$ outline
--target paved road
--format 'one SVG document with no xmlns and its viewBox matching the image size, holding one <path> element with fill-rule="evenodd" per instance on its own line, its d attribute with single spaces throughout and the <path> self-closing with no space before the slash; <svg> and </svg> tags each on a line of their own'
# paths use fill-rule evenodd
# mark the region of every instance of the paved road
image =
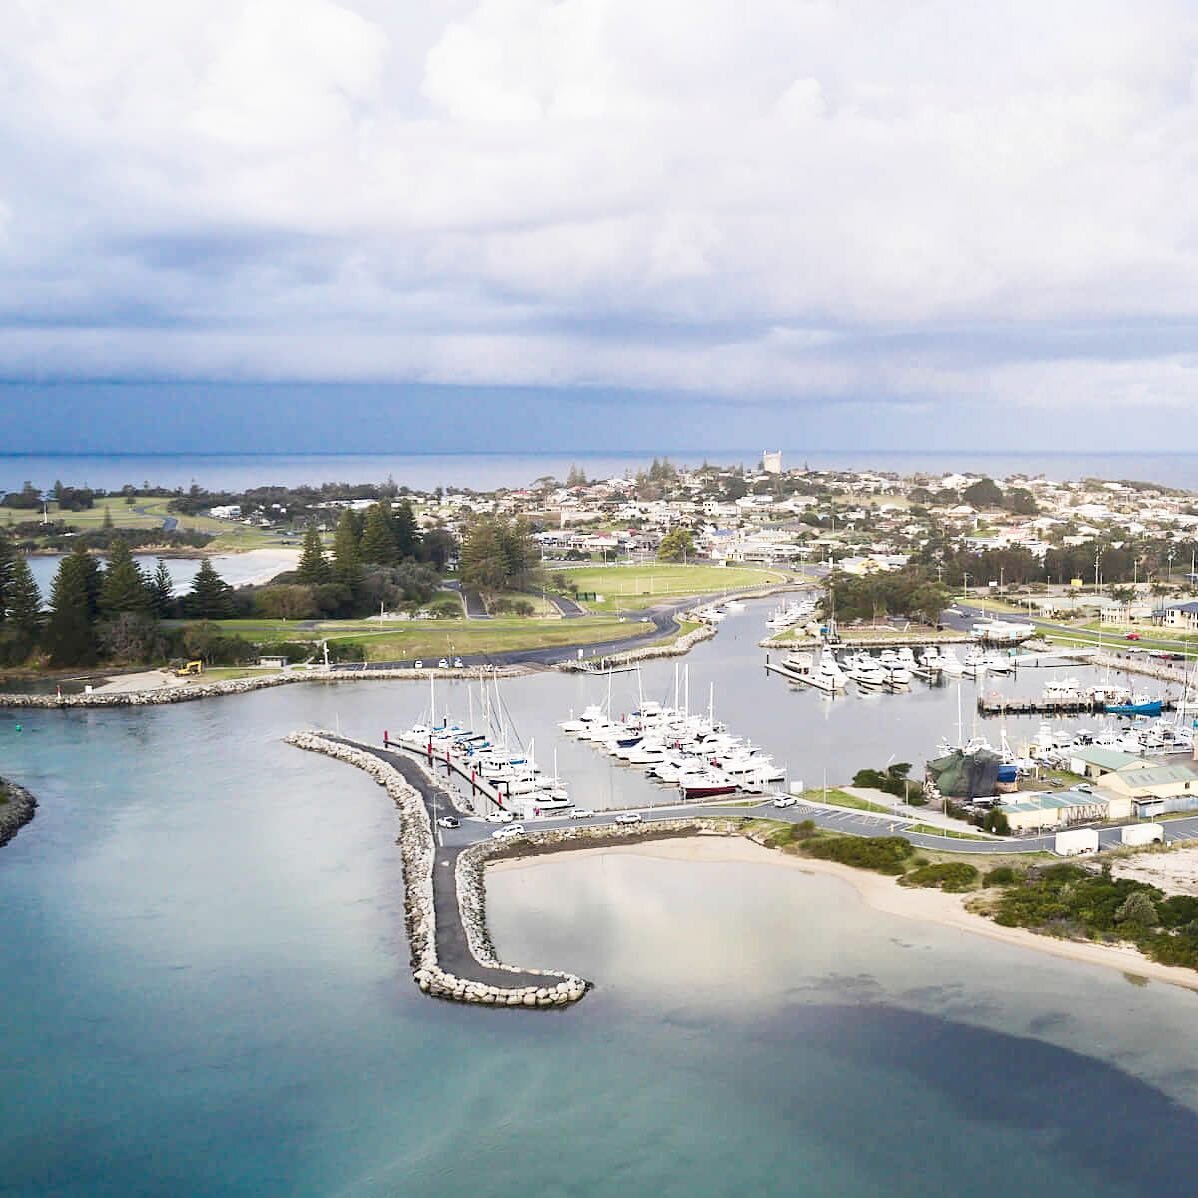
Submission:
<svg viewBox="0 0 1198 1198">
<path fill-rule="evenodd" d="M 447 580 L 442 583 L 442 589 L 455 592 L 461 597 L 466 618 L 471 619 L 490 619 L 491 615 L 487 611 L 480 594 L 475 590 L 465 590 L 460 582 L 456 580 Z"/>
<path fill-rule="evenodd" d="M 554 605 L 560 614 L 566 618 L 576 618 L 586 614 L 582 607 L 572 599 L 562 596 L 546 593 L 545 598 Z"/>
<path fill-rule="evenodd" d="M 143 516 L 150 516 L 161 519 L 163 531 L 170 532 L 177 530 L 178 526 L 178 519 L 173 516 L 163 516 L 159 517 L 147 511 L 145 508 L 134 505 L 132 510 L 136 513 Z"/>
</svg>

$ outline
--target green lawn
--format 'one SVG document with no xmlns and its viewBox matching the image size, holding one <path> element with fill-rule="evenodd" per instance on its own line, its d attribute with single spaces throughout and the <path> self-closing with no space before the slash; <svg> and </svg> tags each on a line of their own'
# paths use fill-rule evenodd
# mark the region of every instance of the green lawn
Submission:
<svg viewBox="0 0 1198 1198">
<path fill-rule="evenodd" d="M 625 610 L 661 601 L 778 583 L 786 579 L 781 573 L 763 569 L 658 563 L 631 565 L 563 567 L 549 571 L 549 577 L 562 572 L 581 592 L 601 594 L 601 600 L 585 600 L 585 606 L 593 611 Z"/>
<path fill-rule="evenodd" d="M 341 641 L 364 646 L 369 661 L 403 660 L 413 658 L 496 653 L 519 649 L 560 646 L 630 638 L 648 630 L 652 626 L 645 622 L 620 621 L 610 615 L 553 621 L 513 617 L 481 621 L 461 619 L 397 621 L 384 623 L 353 620 L 337 621 L 231 620 L 218 622 L 223 631 L 266 646 L 288 641 Z"/>
<path fill-rule="evenodd" d="M 106 511 L 110 513 L 114 527 L 148 530 L 162 527 L 164 519 L 174 516 L 180 530 L 209 533 L 216 538 L 209 547 L 232 552 L 285 544 L 298 546 L 298 540 L 281 537 L 280 533 L 226 520 L 218 520 L 202 516 L 181 515 L 166 510 L 170 501 L 167 497 L 136 498 L 133 505 L 126 504 L 122 496 L 98 500 L 94 508 L 82 511 L 61 511 L 56 503 L 48 504 L 48 520 L 61 520 L 80 531 L 91 531 L 103 527 Z M 41 512 L 0 507 L 0 526 L 41 520 Z"/>
<path fill-rule="evenodd" d="M 895 811 L 893 807 L 886 806 L 853 796 L 840 789 L 829 788 L 808 790 L 805 796 L 813 801 L 880 814 L 894 815 Z"/>
<path fill-rule="evenodd" d="M 914 824 L 905 828 L 904 832 L 917 833 L 956 839 L 979 841 L 993 839 L 989 837 L 928 824 Z"/>
</svg>

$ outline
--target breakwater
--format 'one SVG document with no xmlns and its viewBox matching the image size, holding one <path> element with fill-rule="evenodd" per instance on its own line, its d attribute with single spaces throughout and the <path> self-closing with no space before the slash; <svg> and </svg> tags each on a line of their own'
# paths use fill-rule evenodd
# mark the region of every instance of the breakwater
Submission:
<svg viewBox="0 0 1198 1198">
<path fill-rule="evenodd" d="M 429 808 L 432 780 L 424 792 L 399 770 L 397 756 L 324 733 L 296 733 L 286 738 L 287 743 L 306 750 L 318 752 L 362 769 L 385 788 L 401 813 L 401 830 L 399 838 L 405 889 L 405 919 L 415 983 L 427 994 L 455 1001 L 500 1006 L 541 1007 L 562 1006 L 582 998 L 589 983 L 575 975 L 547 970 L 524 969 L 498 964 L 491 953 L 485 961 L 460 947 L 471 947 L 458 897 L 456 868 L 438 868 L 442 865 L 456 866 L 456 849 L 443 857 L 436 847 Z M 456 928 L 451 922 L 456 911 Z"/>
<path fill-rule="evenodd" d="M 650 645 L 639 649 L 605 654 L 603 660 L 609 668 L 619 668 L 654 659 L 685 655 L 695 645 L 716 636 L 717 627 L 706 624 L 701 624 L 690 632 L 683 634 L 669 644 Z M 572 671 L 577 670 L 577 662 L 567 662 L 557 665 L 558 669 Z M 601 673 L 606 672 L 601 669 L 595 672 Z"/>
<path fill-rule="evenodd" d="M 164 705 L 239 694 L 293 684 L 333 684 L 347 682 L 390 680 L 427 681 L 429 677 L 460 679 L 474 677 L 477 672 L 467 669 L 401 669 L 383 669 L 294 671 L 276 675 L 169 686 L 142 691 L 112 692 L 96 691 L 76 694 L 0 693 L 0 707 L 31 709 L 95 708 Z M 516 666 L 492 668 L 487 675 L 491 677 L 511 677 L 523 675 L 524 670 Z"/>
<path fill-rule="evenodd" d="M 19 830 L 33 819 L 38 802 L 29 791 L 15 783 L 0 777 L 0 846 L 5 845 L 16 836 Z"/>
</svg>

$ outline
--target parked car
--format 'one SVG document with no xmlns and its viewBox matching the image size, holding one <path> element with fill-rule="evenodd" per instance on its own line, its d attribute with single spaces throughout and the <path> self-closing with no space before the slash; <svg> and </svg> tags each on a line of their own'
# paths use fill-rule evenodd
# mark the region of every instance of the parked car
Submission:
<svg viewBox="0 0 1198 1198">
<path fill-rule="evenodd" d="M 441 658 L 438 663 L 438 668 L 447 669 L 449 666 L 448 660 L 445 658 Z"/>
<path fill-rule="evenodd" d="M 776 808 L 788 808 L 797 805 L 798 799 L 792 796 L 780 795 L 774 799 L 772 805 Z"/>
<path fill-rule="evenodd" d="M 453 667 L 458 669 L 463 668 L 463 660 L 459 657 L 455 657 L 453 661 Z"/>
<path fill-rule="evenodd" d="M 511 823 L 515 817 L 511 812 L 500 810 L 485 817 L 486 822 L 499 823 Z"/>
<path fill-rule="evenodd" d="M 574 819 L 594 818 L 595 812 L 589 809 L 575 808 L 569 812 L 569 818 Z"/>
<path fill-rule="evenodd" d="M 413 664 L 413 668 L 419 670 L 423 668 L 423 661 L 420 659 L 416 659 Z"/>
<path fill-rule="evenodd" d="M 513 838 L 524 834 L 525 830 L 522 824 L 516 823 L 511 824 L 511 825 L 498 829 L 491 834 L 493 839 L 500 840 L 504 840 Z"/>
<path fill-rule="evenodd" d="M 642 822 L 642 815 L 638 812 L 621 812 L 615 816 L 615 823 L 624 825 L 637 824 Z"/>
<path fill-rule="evenodd" d="M 460 820 L 452 816 L 444 816 L 439 818 L 438 823 L 442 828 L 453 829 L 460 827 Z"/>
</svg>

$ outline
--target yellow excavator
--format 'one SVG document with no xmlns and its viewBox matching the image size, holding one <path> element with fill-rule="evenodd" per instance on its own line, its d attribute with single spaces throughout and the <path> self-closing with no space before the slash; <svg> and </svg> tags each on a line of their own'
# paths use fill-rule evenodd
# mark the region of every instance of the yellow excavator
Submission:
<svg viewBox="0 0 1198 1198">
<path fill-rule="evenodd" d="M 183 666 L 175 671 L 176 676 L 181 677 L 197 676 L 203 674 L 203 663 L 199 660 L 195 660 L 187 663 Z"/>
</svg>

